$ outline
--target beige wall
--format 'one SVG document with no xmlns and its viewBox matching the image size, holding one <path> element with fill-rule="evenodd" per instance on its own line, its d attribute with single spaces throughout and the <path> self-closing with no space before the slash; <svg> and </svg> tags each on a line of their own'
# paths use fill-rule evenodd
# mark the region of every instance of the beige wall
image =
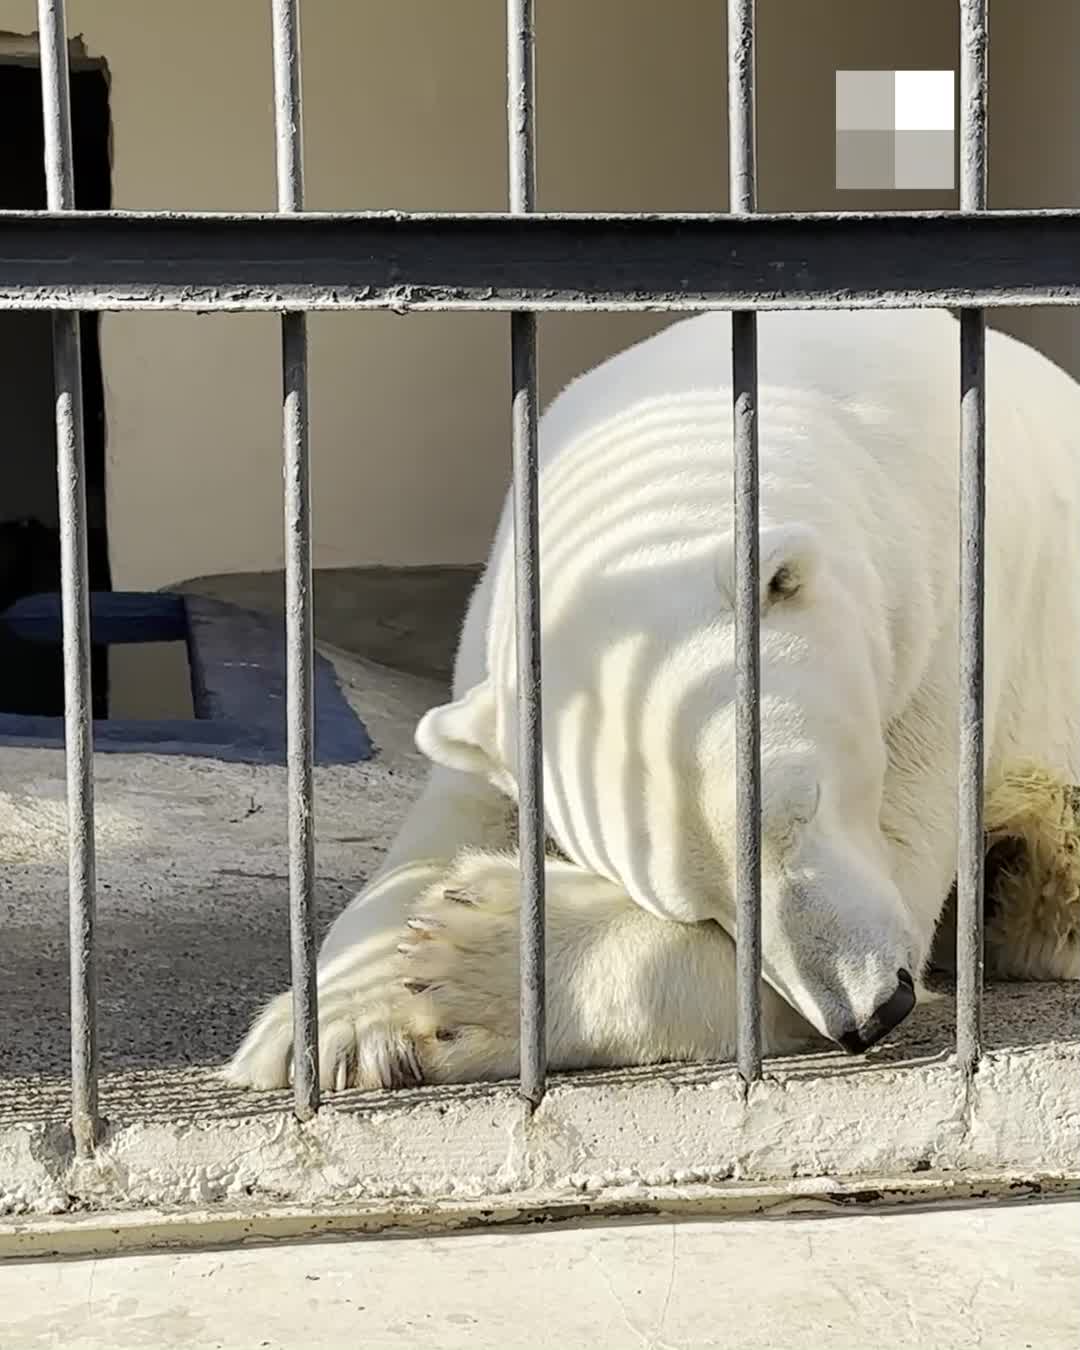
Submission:
<svg viewBox="0 0 1080 1350">
<path fill-rule="evenodd" d="M 507 477 L 507 327 L 503 316 L 314 315 L 311 321 L 316 566 L 474 561 L 484 554 Z M 272 316 L 107 315 L 101 335 L 106 382 L 110 524 L 115 585 L 153 587 L 200 574 L 281 566 L 277 322 Z M 505 192 L 503 0 L 304 0 L 303 11 L 308 205 L 313 209 L 501 209 Z M 726 200 L 723 6 L 714 0 L 543 0 L 538 9 L 540 206 L 545 209 L 722 210 Z M 115 205 L 122 208 L 267 209 L 274 203 L 269 8 L 265 0 L 69 0 L 69 28 L 108 63 L 111 79 Z M 769 209 L 954 207 L 953 194 L 850 194 L 833 190 L 833 71 L 838 67 L 953 66 L 956 43 L 955 5 L 937 0 L 759 0 L 761 207 Z M 1078 23 L 1071 0 L 994 0 L 992 205 L 1074 205 L 1080 184 L 1075 139 L 1062 129 L 1077 107 L 1073 78 Z M 544 396 L 601 355 L 664 322 L 656 316 L 546 316 L 541 323 L 541 371 Z M 1076 368 L 1072 314 L 1023 316 L 1023 329 Z M 35 26 L 33 0 L 0 0 L 0 28 L 29 33 Z"/>
</svg>

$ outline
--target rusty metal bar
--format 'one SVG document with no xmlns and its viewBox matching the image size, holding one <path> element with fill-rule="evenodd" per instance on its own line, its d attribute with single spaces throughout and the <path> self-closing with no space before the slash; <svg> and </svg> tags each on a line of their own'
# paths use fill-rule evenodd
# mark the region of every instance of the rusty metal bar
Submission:
<svg viewBox="0 0 1080 1350">
<path fill-rule="evenodd" d="M 313 647 L 307 315 L 294 312 L 282 315 L 283 418 L 287 692 L 287 767 L 291 969 L 293 996 L 293 1080 L 295 1113 L 300 1120 L 310 1120 L 318 1110 L 320 1094 L 316 947 L 314 921 Z M 303 210 L 302 103 L 298 0 L 272 0 L 277 188 L 279 212 L 291 213 Z"/>
<path fill-rule="evenodd" d="M 69 936 L 72 1097 L 72 1130 L 77 1157 L 90 1156 L 99 1136 L 97 1005 L 95 932 L 96 914 L 92 701 L 84 431 L 79 315 L 69 310 L 53 314 L 53 349 L 60 537 L 69 872 Z M 63 213 L 74 209 L 74 181 L 65 0 L 38 0 L 47 203 L 50 212 Z"/>
<path fill-rule="evenodd" d="M 250 311 L 363 309 L 484 311 L 651 310 L 988 306 L 1080 303 L 1080 210 L 1031 212 L 647 216 L 316 214 L 13 213 L 0 211 L 0 308 L 48 309 Z"/>
<path fill-rule="evenodd" d="M 961 311 L 960 523 L 960 726 L 958 795 L 957 934 L 956 1034 L 958 1063 L 968 1074 L 977 1068 L 982 1048 L 984 845 L 983 799 L 984 781 L 984 640 L 986 446 L 985 315 L 980 309 L 967 308 Z M 960 207 L 963 212 L 984 212 L 987 202 L 987 0 L 961 0 L 960 128 Z"/>
<path fill-rule="evenodd" d="M 533 1109 L 544 1097 L 547 1067 L 545 948 L 545 825 L 543 779 L 540 584 L 538 509 L 537 333 L 534 313 L 517 311 L 511 314 L 512 430 L 516 631 L 517 647 L 519 845 L 522 881 L 520 947 L 520 1092 Z M 517 216 L 534 211 L 536 195 L 534 94 L 534 0 L 507 0 L 507 103 L 510 209 Z"/>
<path fill-rule="evenodd" d="M 736 913 L 737 1063 L 745 1083 L 760 1078 L 762 1069 L 761 1005 L 761 830 L 759 525 L 757 315 L 751 309 L 732 312 L 735 592 L 736 727 L 736 780 L 737 802 L 735 885 Z M 756 205 L 754 0 L 728 0 L 729 210 L 740 215 L 752 213 Z"/>
</svg>

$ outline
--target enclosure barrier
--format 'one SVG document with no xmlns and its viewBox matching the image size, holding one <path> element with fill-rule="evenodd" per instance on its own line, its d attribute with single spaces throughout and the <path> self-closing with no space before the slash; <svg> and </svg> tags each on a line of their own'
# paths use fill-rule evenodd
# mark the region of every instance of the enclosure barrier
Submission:
<svg viewBox="0 0 1080 1350">
<path fill-rule="evenodd" d="M 544 1093 L 547 1061 L 546 1040 L 544 896 L 546 835 L 543 793 L 540 590 L 538 514 L 538 457 L 537 334 L 535 314 L 524 309 L 511 315 L 512 430 L 513 500 L 515 556 L 515 608 L 517 633 L 519 850 L 521 860 L 520 955 L 520 1078 L 522 1095 L 532 1108 L 538 1105 Z M 510 210 L 519 215 L 535 209 L 534 26 L 533 0 L 507 0 L 507 107 Z"/>
<path fill-rule="evenodd" d="M 984 742 L 985 423 L 985 315 L 981 309 L 965 308 L 961 313 L 960 506 L 959 612 L 960 646 L 960 737 L 958 826 L 956 1010 L 958 1060 L 964 1072 L 973 1072 L 980 1056 L 984 942 L 983 938 L 984 842 L 983 818 Z M 960 209 L 970 213 L 986 208 L 987 0 L 961 0 L 960 83 L 961 107 L 960 168 Z"/>
<path fill-rule="evenodd" d="M 69 914 L 72 1094 L 72 1130 L 77 1153 L 84 1155 L 93 1149 L 98 1123 L 98 1055 L 96 1005 L 95 931 L 96 882 L 87 531 L 81 354 L 78 313 L 57 311 L 53 317 L 53 336 L 62 601 L 65 737 L 69 847 Z M 65 212 L 74 208 L 74 179 L 66 18 L 63 0 L 38 0 L 47 204 L 50 212 Z"/>
<path fill-rule="evenodd" d="M 306 314 L 289 312 L 282 316 L 282 342 L 287 690 L 287 745 L 290 923 L 290 940 L 294 1025 L 293 1074 L 296 1113 L 301 1120 L 312 1118 L 319 1106 L 318 1030 L 314 912 L 313 717 L 313 648 L 309 442 Z M 303 209 L 302 119 L 298 0 L 272 0 L 277 193 L 280 212 L 295 212 Z"/>
<path fill-rule="evenodd" d="M 747 1083 L 761 1077 L 760 721 L 756 312 L 762 308 L 961 307 L 960 562 L 961 753 L 959 775 L 957 1062 L 964 1073 L 976 1069 L 981 1051 L 983 839 L 983 631 L 985 448 L 984 305 L 1080 302 L 1080 213 L 1067 211 L 984 213 L 986 204 L 987 0 L 960 0 L 961 52 L 960 212 L 755 215 L 754 0 L 728 0 L 729 215 L 547 215 L 535 213 L 533 0 L 506 0 L 510 214 L 303 214 L 299 0 L 272 0 L 278 215 L 75 212 L 64 0 L 38 0 L 48 211 L 0 214 L 0 308 L 53 310 L 63 600 L 71 984 L 72 1131 L 78 1155 L 91 1153 L 99 1131 L 95 956 L 95 872 L 87 548 L 78 310 L 281 311 L 285 514 L 290 921 L 295 1030 L 293 1059 L 295 1114 L 308 1120 L 319 1107 L 317 984 L 313 924 L 312 617 L 306 311 L 333 309 L 510 311 L 522 879 L 521 974 L 521 1093 L 535 1107 L 545 1090 L 544 863 L 538 520 L 536 313 L 547 310 L 732 310 L 736 564 L 738 1068 Z"/>
<path fill-rule="evenodd" d="M 731 319 L 732 355 L 735 587 L 736 760 L 736 855 L 735 878 L 736 922 L 737 1063 L 745 1083 L 759 1078 L 762 1070 L 761 1017 L 761 875 L 759 526 L 757 320 L 756 311 L 735 309 Z M 729 209 L 734 215 L 753 212 L 756 204 L 754 0 L 728 0 L 728 35 Z"/>
</svg>

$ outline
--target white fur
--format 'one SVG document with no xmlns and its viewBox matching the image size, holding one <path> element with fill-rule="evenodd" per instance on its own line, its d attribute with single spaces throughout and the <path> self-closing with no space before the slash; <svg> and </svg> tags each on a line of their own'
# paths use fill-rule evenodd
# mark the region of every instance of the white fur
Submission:
<svg viewBox="0 0 1080 1350">
<path fill-rule="evenodd" d="M 894 990 L 899 966 L 921 974 L 954 873 L 956 850 L 959 326 L 942 311 L 762 314 L 759 324 L 762 607 L 763 925 L 766 1049 L 777 1053 L 860 1024 Z M 566 859 L 548 864 L 550 1054 L 555 1067 L 729 1055 L 734 1037 L 734 673 L 730 318 L 720 313 L 683 321 L 598 367 L 564 391 L 541 420 L 545 800 L 549 833 Z M 508 505 L 463 627 L 451 703 L 425 715 L 416 740 L 434 767 L 379 875 L 333 924 L 320 955 L 322 1079 L 325 1087 L 500 1076 L 516 1065 L 516 869 L 508 857 L 517 772 L 512 522 Z M 1077 728 L 1080 513 L 1080 388 L 1022 343 L 988 333 L 988 439 L 986 739 L 988 787 L 1016 760 L 1036 761 L 1073 783 L 1080 769 Z M 287 996 L 266 1010 L 227 1071 L 232 1081 L 266 1087 L 285 1082 L 292 1034 Z M 406 928 L 406 916 L 419 913 L 441 924 Z"/>
</svg>

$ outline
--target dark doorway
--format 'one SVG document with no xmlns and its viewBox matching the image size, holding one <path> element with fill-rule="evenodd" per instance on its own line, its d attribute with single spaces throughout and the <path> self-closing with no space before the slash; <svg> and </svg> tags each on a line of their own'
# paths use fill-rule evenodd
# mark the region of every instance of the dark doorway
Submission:
<svg viewBox="0 0 1080 1350">
<path fill-rule="evenodd" d="M 0 614 L 21 596 L 60 590 L 60 559 L 57 500 L 51 320 L 50 313 L 1 311 L 0 324 Z M 0 64 L 0 209 L 32 210 L 46 208 L 40 71 L 35 65 Z M 104 396 L 98 337 L 98 315 L 84 314 L 80 317 L 85 430 L 89 581 L 92 591 L 110 591 L 106 512 Z M 76 207 L 105 210 L 111 206 L 108 83 L 103 67 L 72 71 L 71 90 Z M 0 621 L 0 713 L 59 715 L 63 712 L 62 660 L 59 645 L 21 641 L 6 633 Z M 104 648 L 93 648 L 92 667 L 95 718 L 108 716 L 107 659 Z"/>
</svg>

